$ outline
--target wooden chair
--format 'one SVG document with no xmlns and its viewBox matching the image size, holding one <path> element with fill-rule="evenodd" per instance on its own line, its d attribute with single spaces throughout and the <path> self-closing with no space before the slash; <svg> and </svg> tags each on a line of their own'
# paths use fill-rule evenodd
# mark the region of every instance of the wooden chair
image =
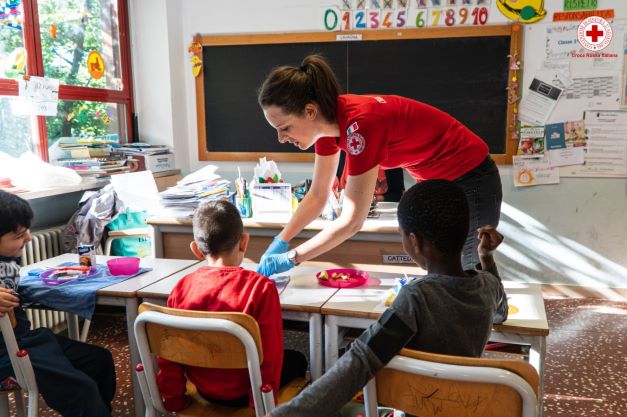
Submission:
<svg viewBox="0 0 627 417">
<path fill-rule="evenodd" d="M 139 306 L 139 314 L 135 322 L 134 329 L 141 361 L 136 368 L 137 375 L 146 407 L 146 416 L 155 416 L 161 414 L 168 414 L 163 405 L 156 381 L 155 355 L 185 365 L 212 368 L 235 369 L 248 369 L 254 400 L 255 410 L 248 408 L 233 408 L 209 403 L 196 393 L 194 385 L 188 382 L 188 395 L 192 400 L 192 404 L 176 414 L 183 417 L 202 416 L 239 417 L 263 417 L 275 407 L 272 388 L 262 383 L 260 369 L 263 357 L 259 327 L 255 319 L 244 313 L 205 312 L 175 309 L 144 303 Z M 305 380 L 301 378 L 293 381 L 281 390 L 277 395 L 279 403 L 287 401 L 298 393 L 305 385 Z"/>
<path fill-rule="evenodd" d="M 364 391 L 366 417 L 377 417 L 377 403 L 422 417 L 534 417 L 539 415 L 537 396 L 539 380 L 536 370 L 528 363 L 524 361 L 465 357 L 442 355 L 404 349 L 396 357 L 369 382 Z"/>
<path fill-rule="evenodd" d="M 0 393 L 0 416 L 10 416 L 9 408 L 8 395 L 11 392 L 14 396 L 17 415 L 21 417 L 25 417 L 24 401 L 23 397 L 24 393 L 28 393 L 28 417 L 37 417 L 38 413 L 38 400 L 39 394 L 33 369 L 27 351 L 18 347 L 13 329 L 15 324 L 15 318 L 12 311 L 0 317 L 0 326 L 2 335 L 11 364 L 15 374 L 16 386 L 6 387 Z"/>
</svg>

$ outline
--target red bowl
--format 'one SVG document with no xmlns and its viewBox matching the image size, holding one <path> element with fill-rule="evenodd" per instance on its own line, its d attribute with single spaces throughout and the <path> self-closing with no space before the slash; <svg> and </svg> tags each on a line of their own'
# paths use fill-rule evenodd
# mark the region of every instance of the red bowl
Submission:
<svg viewBox="0 0 627 417">
<path fill-rule="evenodd" d="M 319 272 L 316 276 L 320 285 L 335 288 L 353 288 L 361 286 L 367 283 L 368 279 L 370 278 L 367 272 L 359 270 L 346 268 L 340 269 L 331 269 Z M 333 278 L 333 274 L 344 274 L 349 276 L 345 279 L 339 278 Z M 329 279 L 320 278 L 325 272 Z"/>
</svg>

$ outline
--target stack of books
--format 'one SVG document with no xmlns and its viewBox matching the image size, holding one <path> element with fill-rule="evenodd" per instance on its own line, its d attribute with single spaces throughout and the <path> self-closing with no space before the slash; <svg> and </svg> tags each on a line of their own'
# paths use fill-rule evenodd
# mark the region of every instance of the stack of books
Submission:
<svg viewBox="0 0 627 417">
<path fill-rule="evenodd" d="M 230 182 L 219 175 L 215 173 L 215 166 L 210 165 L 185 177 L 178 182 L 176 186 L 167 189 L 159 194 L 162 206 L 166 208 L 173 208 L 191 213 L 201 202 L 227 198 L 229 194 Z"/>
<path fill-rule="evenodd" d="M 100 137 L 84 138 L 66 137 L 59 140 L 56 145 L 64 152 L 64 156 L 56 159 L 53 163 L 57 165 L 75 170 L 80 176 L 99 177 L 108 176 L 115 173 L 131 172 L 127 164 L 127 158 L 123 155 L 112 152 L 112 150 L 117 144 L 117 135 L 109 135 Z"/>
</svg>

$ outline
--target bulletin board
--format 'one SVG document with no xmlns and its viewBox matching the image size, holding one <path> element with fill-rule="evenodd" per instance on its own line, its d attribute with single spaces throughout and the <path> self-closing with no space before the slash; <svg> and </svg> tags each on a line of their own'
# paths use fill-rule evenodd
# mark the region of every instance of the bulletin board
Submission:
<svg viewBox="0 0 627 417">
<path fill-rule="evenodd" d="M 412 98 L 444 110 L 462 122 L 486 141 L 496 163 L 510 163 L 518 142 L 509 138 L 515 126 L 514 104 L 508 100 L 508 88 L 512 79 L 508 55 L 521 53 L 522 33 L 511 25 L 368 31 L 245 35 L 203 36 L 196 38 L 202 45 L 202 73 L 195 79 L 199 160 L 256 160 L 264 155 L 276 161 L 309 162 L 314 160 L 313 150 L 301 151 L 289 144 L 279 144 L 275 130 L 270 127 L 257 103 L 257 90 L 272 68 L 282 65 L 299 65 L 304 57 L 313 53 L 320 53 L 329 61 L 346 93 L 361 94 L 397 94 Z"/>
</svg>

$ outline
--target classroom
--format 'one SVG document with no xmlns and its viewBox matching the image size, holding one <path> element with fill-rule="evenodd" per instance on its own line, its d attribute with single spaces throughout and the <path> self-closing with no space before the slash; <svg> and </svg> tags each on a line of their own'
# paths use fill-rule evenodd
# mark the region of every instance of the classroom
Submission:
<svg viewBox="0 0 627 417">
<path fill-rule="evenodd" d="M 346 416 L 627 416 L 627 2 L 607 0 L 251 0 L 0 0 L 0 412 L 0 416 Z"/>
</svg>

